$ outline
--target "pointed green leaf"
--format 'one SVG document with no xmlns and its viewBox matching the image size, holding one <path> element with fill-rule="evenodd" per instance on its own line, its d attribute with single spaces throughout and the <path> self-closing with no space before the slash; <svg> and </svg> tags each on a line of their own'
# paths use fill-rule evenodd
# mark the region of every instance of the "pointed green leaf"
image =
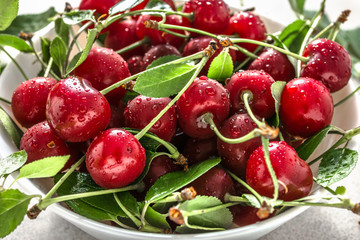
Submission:
<svg viewBox="0 0 360 240">
<path fill-rule="evenodd" d="M 50 54 L 53 59 L 55 64 L 59 67 L 60 70 L 62 70 L 64 63 L 65 65 L 67 50 L 67 46 L 66 46 L 64 41 L 58 36 L 56 37 L 55 37 L 51 43 L 50 48 Z"/>
<path fill-rule="evenodd" d="M 259 201 L 254 195 L 250 194 L 242 194 L 242 197 L 246 199 L 250 202 L 251 206 L 255 207 L 256 208 L 260 208 L 261 206 L 260 202 Z"/>
<path fill-rule="evenodd" d="M 279 114 L 281 95 L 284 88 L 286 84 L 286 82 L 282 81 L 275 81 L 271 86 L 271 93 L 273 98 L 275 102 L 275 103 L 276 121 L 274 125 L 274 127 L 278 127 L 279 123 Z"/>
<path fill-rule="evenodd" d="M 17 0 L 0 0 L 0 31 L 2 31 L 8 28 L 16 17 L 18 12 L 19 6 L 19 1 Z"/>
<path fill-rule="evenodd" d="M 123 12 L 132 8 L 143 2 L 145 0 L 129 0 L 125 1 L 121 1 L 113 6 L 113 7 L 109 9 L 109 15 L 111 16 L 121 12 Z"/>
<path fill-rule="evenodd" d="M 220 81 L 223 81 L 228 78 L 232 76 L 234 67 L 233 66 L 233 62 L 231 57 L 229 53 L 229 48 L 224 48 L 220 54 L 213 59 L 210 65 L 207 77 L 213 79 Z"/>
<path fill-rule="evenodd" d="M 69 37 L 70 31 L 69 26 L 65 24 L 62 18 L 57 18 L 55 21 L 55 31 L 58 36 L 63 40 L 66 46 L 68 46 L 69 42 Z"/>
<path fill-rule="evenodd" d="M 304 10 L 305 0 L 289 0 L 290 5 L 293 11 L 298 12 L 296 13 L 302 14 Z"/>
<path fill-rule="evenodd" d="M 41 37 L 40 38 L 42 54 L 43 61 L 47 63 L 49 61 L 50 57 L 50 50 L 51 40 L 47 38 Z"/>
<path fill-rule="evenodd" d="M 14 124 L 12 120 L 6 112 L 0 106 L 0 121 L 3 126 L 8 134 L 10 135 L 15 145 L 18 147 L 20 146 L 20 137 L 17 126 Z"/>
<path fill-rule="evenodd" d="M 28 53 L 33 52 L 33 50 L 24 40 L 12 35 L 6 34 L 0 34 L 0 45 L 3 46 L 9 46 L 18 50 L 22 52 Z"/>
<path fill-rule="evenodd" d="M 25 151 L 23 150 L 16 152 L 4 158 L 0 159 L 0 177 L 6 174 L 9 174 L 15 171 L 25 164 L 25 163 L 27 159 L 27 155 Z"/>
<path fill-rule="evenodd" d="M 84 21 L 88 21 L 90 20 L 94 21 L 94 14 L 95 10 L 77 10 L 69 12 L 68 12 L 63 15 L 63 20 L 65 24 L 69 25 L 73 25 L 78 24 Z"/>
<path fill-rule="evenodd" d="M 279 34 L 279 39 L 293 52 L 299 52 L 302 43 L 305 36 L 309 29 L 309 27 L 305 21 L 303 20 L 298 19 L 293 22 L 284 28 L 280 35 Z"/>
</svg>

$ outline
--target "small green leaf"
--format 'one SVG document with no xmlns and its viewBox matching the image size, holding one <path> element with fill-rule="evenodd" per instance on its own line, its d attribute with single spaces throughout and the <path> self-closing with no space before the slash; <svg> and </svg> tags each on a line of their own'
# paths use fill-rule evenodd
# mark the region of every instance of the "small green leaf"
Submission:
<svg viewBox="0 0 360 240">
<path fill-rule="evenodd" d="M 30 196 L 22 193 L 16 189 L 9 189 L 0 193 L 0 238 L 4 237 L 11 233 L 22 221 L 27 211 L 28 206 L 30 201 L 33 196 Z"/>
<path fill-rule="evenodd" d="M 146 5 L 145 9 L 152 9 L 167 10 L 172 11 L 172 9 L 169 4 L 168 5 L 165 1 L 161 0 L 150 0 L 148 4 Z"/>
<path fill-rule="evenodd" d="M 17 176 L 17 180 L 23 178 L 39 178 L 52 177 L 56 175 L 64 166 L 70 157 L 70 155 L 67 155 L 63 156 L 59 156 L 47 157 L 40 160 L 35 161 L 25 165 L 20 169 L 20 173 L 18 177 Z"/>
<path fill-rule="evenodd" d="M 310 155 L 314 152 L 317 147 L 327 135 L 330 131 L 335 130 L 336 130 L 336 128 L 330 125 L 329 125 L 325 127 L 320 131 L 316 134 L 312 136 L 312 137 L 308 139 L 296 149 L 296 151 L 301 159 L 306 160 L 310 157 Z"/>
<path fill-rule="evenodd" d="M 33 50 L 24 40 L 12 35 L 6 34 L 0 34 L 0 45 L 5 46 L 9 46 L 18 50 L 22 52 L 28 53 L 33 52 Z"/>
<path fill-rule="evenodd" d="M 341 195 L 345 195 L 347 191 L 347 189 L 343 186 L 338 186 L 335 191 L 337 193 L 335 194 Z"/>
<path fill-rule="evenodd" d="M 17 16 L 13 22 L 11 24 L 3 33 L 5 33 L 17 36 L 21 31 L 28 33 L 34 33 L 39 30 L 45 27 L 51 22 L 51 18 L 57 14 L 57 13 L 53 7 L 51 7 L 46 11 L 42 13 L 36 14 L 21 15 Z M 4 1 L 8 1 L 6 0 L 1 0 Z M 3 5 L 1 4 L 0 4 L 1 7 Z"/>
<path fill-rule="evenodd" d="M 211 63 L 209 69 L 207 77 L 213 79 L 220 81 L 223 81 L 228 78 L 232 76 L 233 72 L 233 62 L 231 57 L 229 53 L 229 48 L 224 48 L 219 55 L 214 58 Z"/>
<path fill-rule="evenodd" d="M 16 17 L 18 12 L 19 6 L 19 1 L 17 0 L 0 0 L 0 31 L 2 31 L 8 28 Z"/>
<path fill-rule="evenodd" d="M 94 14 L 95 10 L 77 10 L 69 12 L 68 12 L 63 15 L 63 20 L 65 24 L 69 25 L 73 25 L 78 24 L 84 21 L 90 21 L 88 20 L 94 21 Z"/>
<path fill-rule="evenodd" d="M 274 127 L 278 127 L 279 125 L 280 120 L 279 119 L 279 114 L 281 95 L 284 88 L 286 84 L 286 82 L 282 81 L 275 81 L 271 86 L 271 93 L 273 98 L 275 102 L 275 103 L 276 121 L 274 125 Z"/>
<path fill-rule="evenodd" d="M 146 69 L 150 69 L 163 64 L 176 60 L 181 58 L 181 56 L 173 55 L 168 55 L 161 57 L 153 61 Z"/>
<path fill-rule="evenodd" d="M 15 145 L 19 148 L 20 144 L 20 137 L 17 126 L 14 124 L 12 120 L 6 112 L 0 106 L 0 121 L 8 134 L 10 135 Z"/>
<path fill-rule="evenodd" d="M 293 22 L 284 28 L 280 35 L 279 34 L 279 39 L 293 52 L 299 52 L 302 43 L 309 28 L 309 27 L 305 21 L 303 20 L 298 19 Z"/>
<path fill-rule="evenodd" d="M 304 10 L 305 0 L 289 0 L 290 5 L 293 11 L 298 12 L 296 13 L 302 14 Z"/>
<path fill-rule="evenodd" d="M 145 0 L 129 0 L 125 1 L 121 1 L 113 6 L 113 7 L 109 9 L 109 15 L 111 16 L 121 12 L 123 12 L 132 8 L 143 2 Z"/>
<path fill-rule="evenodd" d="M 119 192 L 121 193 L 116 193 L 118 198 L 122 204 L 123 204 L 126 209 L 136 216 L 140 216 L 140 210 L 139 205 L 135 197 L 129 192 Z"/>
<path fill-rule="evenodd" d="M 51 56 L 50 55 L 50 50 L 51 40 L 47 38 L 41 37 L 40 38 L 41 43 L 42 57 L 44 62 L 47 63 L 49 60 Z"/>
<path fill-rule="evenodd" d="M 61 37 L 56 36 L 51 43 L 50 48 L 50 54 L 53 59 L 55 64 L 59 67 L 60 71 L 62 70 L 66 60 L 67 48 L 64 41 L 60 38 Z"/>
<path fill-rule="evenodd" d="M 0 159 L 0 177 L 6 174 L 9 174 L 15 171 L 25 164 L 25 163 L 27 159 L 27 155 L 25 151 L 23 150 L 16 152 L 4 158 Z"/>
<path fill-rule="evenodd" d="M 168 97 L 177 93 L 183 88 L 190 79 L 194 73 L 197 67 L 189 65 L 185 63 L 181 63 L 177 64 L 173 64 L 165 65 L 161 67 L 153 68 L 146 71 L 137 78 L 136 83 L 133 90 L 145 96 L 158 98 L 163 97 Z"/>
<path fill-rule="evenodd" d="M 57 18 L 55 21 L 55 31 L 58 36 L 63 40 L 66 46 L 68 46 L 69 42 L 69 37 L 70 31 L 69 26 L 65 24 L 62 18 Z"/>
<path fill-rule="evenodd" d="M 157 180 L 154 184 L 148 191 L 145 198 L 146 202 L 151 202 L 156 201 L 165 197 L 187 185 L 202 175 L 210 169 L 220 163 L 220 158 L 214 158 L 208 160 L 192 166 L 186 171 L 182 171 L 172 172 L 164 175 Z"/>
<path fill-rule="evenodd" d="M 355 167 L 358 159 L 358 155 L 357 151 L 345 148 L 340 149 L 335 149 L 323 155 L 323 158 L 319 166 L 318 174 L 317 179 L 317 183 L 323 187 L 327 187 L 341 180 L 350 174 Z"/>
<path fill-rule="evenodd" d="M 242 197 L 248 200 L 251 205 L 252 206 L 256 208 L 260 208 L 261 207 L 261 203 L 260 205 L 259 201 L 254 195 L 250 194 L 242 194 Z"/>
<path fill-rule="evenodd" d="M 88 31 L 88 35 L 86 44 L 84 50 L 75 55 L 69 64 L 66 71 L 66 75 L 68 75 L 70 73 L 83 62 L 84 62 L 88 55 L 91 49 L 96 37 L 97 33 L 96 29 L 91 29 Z"/>
</svg>

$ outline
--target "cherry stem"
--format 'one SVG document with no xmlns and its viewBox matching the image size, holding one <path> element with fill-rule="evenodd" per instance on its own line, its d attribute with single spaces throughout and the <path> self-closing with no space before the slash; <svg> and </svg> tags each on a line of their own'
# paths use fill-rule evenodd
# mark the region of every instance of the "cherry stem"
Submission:
<svg viewBox="0 0 360 240">
<path fill-rule="evenodd" d="M 250 102 L 253 97 L 253 94 L 249 91 L 244 91 L 241 96 L 241 98 L 243 101 L 248 114 L 250 117 L 255 123 L 259 128 L 262 128 L 266 126 L 265 123 L 258 120 L 253 113 L 249 104 L 249 100 Z"/>
<path fill-rule="evenodd" d="M 146 44 L 150 43 L 150 39 L 146 36 L 144 39 L 140 40 L 129 45 L 121 49 L 116 51 L 116 53 L 120 54 L 121 56 L 121 54 L 138 47 L 143 45 Z"/>
<path fill-rule="evenodd" d="M 11 101 L 8 100 L 1 97 L 0 96 L 0 101 L 2 101 L 6 103 L 11 105 Z"/>
<path fill-rule="evenodd" d="M 249 61 L 253 59 L 252 57 L 249 57 L 246 59 L 238 65 L 234 71 L 235 72 L 236 72 L 242 69 Z M 262 49 L 264 48 L 262 46 L 258 46 L 254 52 L 255 55 L 257 53 Z"/>
<path fill-rule="evenodd" d="M 204 35 L 217 39 L 221 38 L 218 35 L 214 34 L 201 30 L 189 27 L 187 27 L 176 25 L 162 23 L 158 23 L 160 30 L 165 29 L 171 29 L 182 30 L 196 33 L 202 35 Z"/>
<path fill-rule="evenodd" d="M 53 62 L 53 58 L 51 56 L 48 63 L 48 64 L 45 70 L 44 77 L 48 77 L 52 67 Z M 52 75 L 55 79 L 57 76 L 55 78 L 54 73 L 52 73 Z M 57 80 L 59 80 L 58 78 Z"/>
<path fill-rule="evenodd" d="M 309 30 L 307 32 L 303 40 L 300 48 L 298 54 L 301 56 L 305 48 L 308 43 L 311 36 L 314 30 L 319 23 L 324 13 L 325 4 L 326 0 L 323 0 L 320 8 L 314 16 L 311 21 Z M 299 77 L 300 77 L 301 67 L 302 61 L 298 59 L 297 63 L 296 64 L 296 76 Z"/>
<path fill-rule="evenodd" d="M 121 227 L 125 229 L 136 231 L 137 229 L 130 227 L 126 225 L 121 222 L 115 217 L 111 220 L 117 224 Z"/>
<path fill-rule="evenodd" d="M 141 226 L 141 222 L 132 214 L 131 214 L 121 202 L 116 193 L 113 193 L 114 198 L 118 205 L 123 211 L 133 222 L 137 227 L 140 227 Z"/>
<path fill-rule="evenodd" d="M 11 60 L 16 66 L 25 79 L 26 80 L 28 80 L 29 79 L 19 64 L 5 49 L 4 47 L 0 45 L 0 50 L 4 52 Z"/>
<path fill-rule="evenodd" d="M 259 57 L 255 54 L 249 51 L 244 48 L 240 47 L 241 46 L 234 44 L 236 45 L 230 46 L 230 48 L 241 52 L 247 56 L 252 59 L 255 59 Z"/>
<path fill-rule="evenodd" d="M 175 32 L 170 30 L 164 29 L 160 30 L 162 31 L 169 34 L 182 38 L 186 38 L 185 39 L 189 38 L 189 36 Z"/>
<path fill-rule="evenodd" d="M 76 38 L 75 43 L 77 47 L 79 52 L 81 52 L 83 50 L 77 39 Z M 70 30 L 70 32 L 73 38 L 75 38 L 75 33 L 73 28 L 71 25 Z"/>
<path fill-rule="evenodd" d="M 346 10 L 344 11 L 343 11 L 336 21 L 334 23 L 332 29 L 331 27 L 331 32 L 329 34 L 328 39 L 335 41 L 336 38 L 340 30 L 340 25 L 344 23 L 347 19 L 351 11 L 350 10 Z"/>
<path fill-rule="evenodd" d="M 180 210 L 184 218 L 191 216 L 199 215 L 203 214 L 220 210 L 224 208 L 226 208 L 237 205 L 240 203 L 233 202 L 231 203 L 227 203 L 212 207 L 203 209 L 196 210 L 192 210 L 191 212 L 183 210 Z"/>
<path fill-rule="evenodd" d="M 344 98 L 335 104 L 334 107 L 336 107 L 340 105 L 349 99 L 353 96 L 356 95 L 354 94 L 360 90 L 360 86 L 358 86 L 354 91 Z"/>
</svg>

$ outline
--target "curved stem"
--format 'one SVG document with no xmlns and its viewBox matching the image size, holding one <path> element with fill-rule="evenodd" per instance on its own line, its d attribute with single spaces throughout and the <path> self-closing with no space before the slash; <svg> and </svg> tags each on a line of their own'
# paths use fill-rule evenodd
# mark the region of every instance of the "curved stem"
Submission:
<svg viewBox="0 0 360 240">
<path fill-rule="evenodd" d="M 186 39 L 190 37 L 189 36 L 175 32 L 170 30 L 164 29 L 160 30 L 162 31 L 169 34 L 182 38 Z"/>
<path fill-rule="evenodd" d="M 8 100 L 1 97 L 0 96 L 0 101 L 2 101 L 6 103 L 11 105 L 11 101 Z"/>
<path fill-rule="evenodd" d="M 123 211 L 133 222 L 137 227 L 140 227 L 141 225 L 140 219 L 139 221 L 133 214 L 131 214 L 121 202 L 118 197 L 116 193 L 113 193 L 114 198 L 119 207 L 123 210 Z"/>
<path fill-rule="evenodd" d="M 120 55 L 125 52 L 126 52 L 135 48 L 143 45 L 146 44 L 150 43 L 150 39 L 146 36 L 144 39 L 140 40 L 129 45 L 121 49 L 116 51 L 116 53 L 120 54 Z"/>
<path fill-rule="evenodd" d="M 358 86 L 353 92 L 338 102 L 333 106 L 336 107 L 340 105 L 349 99 L 353 96 L 354 96 L 354 94 L 360 90 L 360 86 Z"/>
<path fill-rule="evenodd" d="M 48 77 L 49 74 L 51 70 L 53 62 L 53 58 L 51 56 L 50 58 L 44 74 L 44 77 Z"/>
<path fill-rule="evenodd" d="M 322 30 L 316 35 L 312 38 L 314 39 L 317 39 L 321 37 L 334 27 L 334 23 L 332 23 L 330 24 Z"/>
<path fill-rule="evenodd" d="M 218 36 L 214 34 L 201 30 L 189 27 L 180 26 L 176 25 L 168 24 L 159 23 L 159 26 L 160 30 L 165 29 L 174 29 L 187 31 L 197 33 L 201 35 L 204 35 L 218 39 Z"/>
<path fill-rule="evenodd" d="M 271 178 L 273 182 L 274 188 L 273 200 L 275 201 L 278 199 L 279 185 L 278 180 L 276 176 L 275 172 L 272 166 L 269 154 L 269 139 L 264 138 L 266 137 L 261 137 L 262 144 L 264 153 L 265 162 L 268 170 L 270 174 Z"/>
<path fill-rule="evenodd" d="M 124 224 L 117 219 L 115 218 L 111 220 L 113 221 L 121 227 L 125 229 L 136 231 L 137 229 L 130 227 Z"/>
<path fill-rule="evenodd" d="M 233 49 L 241 52 L 247 56 L 252 59 L 255 59 L 259 57 L 255 54 L 236 44 L 232 46 L 231 47 L 229 47 Z"/>
<path fill-rule="evenodd" d="M 258 127 L 265 127 L 265 124 L 257 119 L 253 113 L 249 104 L 249 102 L 252 98 L 252 93 L 248 91 L 244 91 L 241 97 L 243 101 L 248 114 L 250 117 L 255 123 Z"/>
<path fill-rule="evenodd" d="M 77 40 L 76 38 L 75 43 L 77 47 L 79 52 L 83 50 L 81 46 Z M 75 33 L 73 28 L 71 25 L 70 30 L 70 32 L 73 38 L 75 38 Z"/>
<path fill-rule="evenodd" d="M 0 50 L 2 50 L 11 60 L 16 66 L 20 72 L 23 76 L 25 80 L 29 80 L 29 79 L 19 64 L 5 49 L 4 47 L 0 45 Z M 36 52 L 35 49 L 34 52 Z"/>
<path fill-rule="evenodd" d="M 248 58 L 244 60 L 241 64 L 238 65 L 234 71 L 235 72 L 237 72 L 243 68 L 249 61 L 253 59 L 252 57 L 248 57 Z M 254 52 L 254 54 L 256 54 L 262 49 L 264 48 L 262 46 L 258 46 Z"/>
</svg>

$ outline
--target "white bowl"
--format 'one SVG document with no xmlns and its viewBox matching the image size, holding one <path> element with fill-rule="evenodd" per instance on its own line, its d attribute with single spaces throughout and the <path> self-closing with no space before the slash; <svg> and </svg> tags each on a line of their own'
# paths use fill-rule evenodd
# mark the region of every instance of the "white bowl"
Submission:
<svg viewBox="0 0 360 240">
<path fill-rule="evenodd" d="M 272 218 L 248 226 L 217 232 L 198 234 L 179 234 L 175 235 L 147 233 L 132 231 L 108 225 L 88 219 L 77 214 L 58 204 L 54 204 L 47 208 L 94 237 L 100 239 L 108 240 L 117 239 L 187 239 L 191 238 L 204 239 L 256 239 L 270 232 L 306 210 L 309 207 L 294 207 Z M 359 116 L 359 105 L 357 99 L 357 95 L 335 109 L 334 118 L 332 124 L 340 127 L 344 129 L 349 129 L 354 127 L 360 125 Z M 1 75 L 0 80 L 0 96 L 10 100 L 14 90 L 24 79 L 14 64 L 10 63 Z M 46 182 L 37 180 L 34 181 L 25 179 L 18 182 L 22 191 L 29 194 L 42 194 L 46 192 L 49 186 Z M 23 68 L 29 77 L 34 77 L 40 71 L 40 64 L 33 64 L 35 59 L 32 55 L 19 54 L 15 58 Z M 2 126 L 0 128 L 0 157 L 4 157 L 18 150 L 11 141 L 10 137 L 6 133 Z M 355 89 L 355 84 L 352 80 L 349 85 L 340 91 L 333 95 L 335 103 L 347 95 Z M 316 156 L 330 146 L 337 140 L 337 136 L 330 136 L 324 141 L 313 155 Z M 281 29 L 281 25 L 267 18 L 262 18 L 265 22 L 268 32 L 275 32 Z M 48 33 L 45 29 L 38 35 L 53 36 L 53 31 L 48 29 Z M 11 108 L 0 101 L 0 105 L 11 114 Z M 39 44 L 38 38 L 34 43 Z"/>
</svg>

